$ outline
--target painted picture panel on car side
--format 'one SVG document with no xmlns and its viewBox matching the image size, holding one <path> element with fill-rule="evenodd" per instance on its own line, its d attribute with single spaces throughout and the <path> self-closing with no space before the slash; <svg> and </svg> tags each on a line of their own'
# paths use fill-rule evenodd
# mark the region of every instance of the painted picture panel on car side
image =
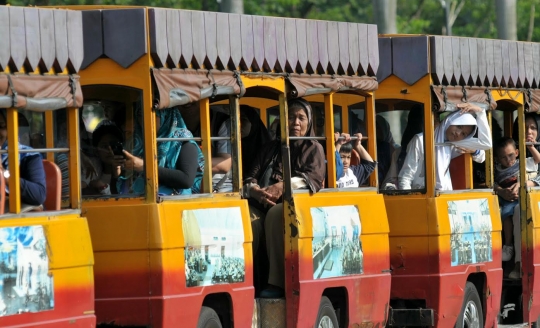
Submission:
<svg viewBox="0 0 540 328">
<path fill-rule="evenodd" d="M 356 206 L 350 205 L 344 206 L 316 207 L 310 208 L 313 224 L 313 239 L 312 243 L 313 251 L 313 269 L 314 279 L 328 278 L 354 274 L 359 274 L 363 273 L 363 259 L 362 244 L 360 239 L 361 231 L 361 224 L 358 210 Z"/>
<path fill-rule="evenodd" d="M 0 228 L 0 316 L 12 315 L 30 312 L 39 312 L 54 309 L 54 291 L 52 275 L 49 275 L 49 261 L 47 241 L 44 232 L 43 226 L 24 226 L 20 227 L 10 227 Z"/>
<path fill-rule="evenodd" d="M 244 233 L 240 207 L 231 208 L 217 208 L 190 210 L 184 210 L 182 214 L 182 225 L 185 244 L 185 270 L 187 287 L 206 286 L 223 283 L 236 283 L 243 282 L 245 277 L 244 242 Z"/>
<path fill-rule="evenodd" d="M 492 229 L 491 218 L 487 199 L 471 199 L 473 200 L 448 201 L 448 213 L 450 221 L 451 231 L 450 244 L 451 242 L 451 266 L 492 261 L 492 246 L 491 235 Z"/>
</svg>

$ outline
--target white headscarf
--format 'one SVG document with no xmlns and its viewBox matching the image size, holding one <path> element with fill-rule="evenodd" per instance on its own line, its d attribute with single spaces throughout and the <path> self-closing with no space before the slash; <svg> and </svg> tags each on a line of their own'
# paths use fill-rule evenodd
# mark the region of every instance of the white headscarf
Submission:
<svg viewBox="0 0 540 328">
<path fill-rule="evenodd" d="M 455 146 L 470 149 L 475 149 L 478 144 L 477 138 L 473 138 L 477 130 L 477 122 L 474 116 L 468 113 L 461 114 L 459 111 L 455 111 L 446 117 L 435 130 L 435 140 L 436 144 L 440 144 L 444 143 L 447 145 L 436 146 L 436 163 L 437 167 L 436 174 L 436 190 L 452 190 L 452 185 L 449 173 L 449 167 L 452 157 L 452 151 Z M 446 140 L 446 130 L 452 125 L 468 125 L 475 126 L 471 134 L 470 134 L 462 140 L 453 142 Z"/>
</svg>

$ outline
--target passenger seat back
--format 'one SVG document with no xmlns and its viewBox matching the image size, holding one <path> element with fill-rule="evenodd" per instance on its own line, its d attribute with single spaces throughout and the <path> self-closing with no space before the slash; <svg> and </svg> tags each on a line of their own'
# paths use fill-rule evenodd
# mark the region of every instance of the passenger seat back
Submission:
<svg viewBox="0 0 540 328">
<path fill-rule="evenodd" d="M 43 165 L 46 177 L 46 199 L 43 205 L 46 211 L 53 211 L 61 209 L 62 175 L 60 170 L 58 166 L 54 163 L 47 160 L 43 160 Z"/>
</svg>

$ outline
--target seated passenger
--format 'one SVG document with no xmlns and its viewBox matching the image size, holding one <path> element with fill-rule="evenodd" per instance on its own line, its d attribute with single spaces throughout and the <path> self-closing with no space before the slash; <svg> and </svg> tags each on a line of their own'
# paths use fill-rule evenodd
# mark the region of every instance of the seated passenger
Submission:
<svg viewBox="0 0 540 328">
<path fill-rule="evenodd" d="M 485 111 L 475 105 L 468 103 L 461 103 L 456 106 L 461 110 L 449 114 L 435 129 L 435 142 L 440 145 L 436 146 L 436 190 L 452 190 L 452 183 L 448 168 L 450 164 L 451 159 L 459 156 L 465 153 L 472 153 L 472 157 L 474 161 L 481 162 L 485 161 L 485 154 L 483 150 L 490 149 L 492 145 L 490 129 L 487 120 Z M 425 185 L 424 170 L 424 148 L 423 133 L 419 133 L 413 137 L 407 148 L 407 155 L 398 177 L 399 181 L 399 189 L 403 190 L 414 189 L 423 189 Z M 478 138 L 473 137 L 478 129 Z M 471 112 L 476 113 L 476 118 L 470 113 Z"/>
<path fill-rule="evenodd" d="M 515 252 L 515 262 L 514 269 L 510 272 L 509 277 L 511 279 L 521 279 L 521 231 L 520 208 L 519 206 L 515 206 L 512 218 L 513 224 L 513 232 Z M 540 118 L 537 114 L 531 113 L 525 114 L 525 132 L 526 142 L 533 142 L 540 143 L 540 134 L 537 132 L 540 125 Z M 504 188 L 500 186 L 495 186 L 494 189 L 495 193 L 507 201 L 514 201 L 518 199 L 519 195 L 519 181 L 509 187 Z M 517 145 L 519 145 L 518 122 L 517 118 L 514 122 L 513 131 L 513 138 Z M 540 186 L 540 174 L 533 178 L 531 175 L 527 183 L 529 185 Z M 526 157 L 533 157 L 527 146 Z M 540 151 L 540 145 L 534 145 L 533 147 L 538 151 Z"/>
<path fill-rule="evenodd" d="M 201 189 L 202 174 L 204 166 L 204 156 L 195 141 L 167 141 L 158 143 L 157 148 L 159 195 L 171 195 L 200 193 Z M 128 193 L 143 194 L 145 190 L 144 167 L 144 148 L 142 123 L 137 121 L 134 135 L 134 144 L 133 155 L 124 149 L 123 153 L 126 157 L 125 167 L 126 171 L 133 171 L 138 175 Z M 186 127 L 178 108 L 169 109 L 156 111 L 156 122 L 157 138 L 193 138 L 192 134 Z M 127 189 L 123 184 L 119 184 L 121 190 Z M 136 115 L 141 121 L 142 112 Z"/>
<path fill-rule="evenodd" d="M 21 203 L 34 206 L 38 206 L 44 203 L 46 198 L 46 182 L 42 159 L 40 153 L 19 153 L 20 182 Z M 7 117 L 5 109 L 0 109 L 0 144 L 2 150 L 8 150 L 7 133 Z M 9 193 L 9 165 L 7 152 L 0 155 L 0 172 L 5 178 L 6 193 Z M 20 150 L 33 149 L 18 142 L 18 146 Z"/>
<path fill-rule="evenodd" d="M 282 196 L 284 192 L 282 159 L 280 141 L 276 140 L 266 144 L 255 157 L 251 171 L 246 177 L 243 189 L 243 197 L 248 198 L 252 220 L 253 242 L 253 254 L 256 256 L 260 241 L 265 234 L 270 265 L 269 280 L 269 288 L 262 291 L 261 297 L 272 298 L 283 296 L 285 283 L 284 252 L 283 215 Z M 290 150 L 291 176 L 296 187 L 309 188 L 310 192 L 317 193 L 322 187 L 326 172 L 325 157 L 321 144 L 314 140 L 296 140 L 290 142 Z M 313 125 L 313 117 L 311 105 L 303 99 L 295 99 L 288 102 L 289 116 L 289 132 L 291 136 L 314 136 Z"/>
<path fill-rule="evenodd" d="M 255 109 L 252 106 L 240 105 L 241 144 L 243 177 L 249 172 L 254 158 L 263 145 L 270 141 L 270 137 L 268 132 Z M 232 167 L 231 152 L 231 144 L 229 140 L 221 140 L 216 142 L 215 153 L 212 157 L 213 171 L 213 180 L 214 192 L 228 192 L 232 191 L 232 181 L 230 172 Z M 221 124 L 218 134 L 219 137 L 230 137 L 230 128 L 231 120 L 229 118 Z"/>
<path fill-rule="evenodd" d="M 507 188 L 519 182 L 519 161 L 518 156 L 519 152 L 516 148 L 516 143 L 512 138 L 504 137 L 497 141 L 494 152 L 497 162 L 494 175 L 495 184 L 503 188 Z M 504 243 L 502 253 L 502 261 L 509 261 L 512 257 L 514 253 L 514 248 L 512 244 L 513 229 L 512 218 L 514 211 L 514 207 L 519 204 L 518 199 L 511 201 L 507 201 L 499 195 L 499 202 L 501 213 L 501 217 L 503 221 Z M 540 153 L 533 145 L 527 146 L 532 157 L 526 157 L 527 186 L 535 186 L 534 182 L 530 180 L 537 175 L 538 169 L 538 163 L 540 163 Z"/>
<path fill-rule="evenodd" d="M 119 194 L 117 187 L 117 181 L 125 162 L 124 156 L 114 153 L 113 149 L 118 146 L 122 147 L 124 140 L 122 131 L 111 121 L 103 120 L 97 126 L 92 135 L 92 144 L 99 161 L 98 165 L 94 165 L 95 173 L 88 179 L 82 177 L 85 187 L 82 194 L 91 195 L 104 195 Z"/>
<path fill-rule="evenodd" d="M 337 188 L 356 188 L 365 183 L 370 175 L 375 169 L 376 164 L 368 153 L 361 144 L 362 134 L 358 132 L 355 136 L 359 137 L 354 142 L 354 148 L 358 153 L 361 159 L 361 163 L 358 165 L 350 165 L 353 146 L 350 141 L 350 135 L 346 133 L 335 133 L 335 141 L 336 155 L 339 154 L 343 167 L 343 176 L 340 177 L 337 182 Z M 340 136 L 345 139 L 339 139 Z"/>
</svg>

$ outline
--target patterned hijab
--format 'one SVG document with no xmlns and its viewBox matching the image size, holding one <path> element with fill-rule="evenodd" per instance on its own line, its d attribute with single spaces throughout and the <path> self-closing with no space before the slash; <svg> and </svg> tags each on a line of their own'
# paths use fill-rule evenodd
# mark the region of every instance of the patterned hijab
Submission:
<svg viewBox="0 0 540 328">
<path fill-rule="evenodd" d="M 188 130 L 178 108 L 157 111 L 156 115 L 160 118 L 161 124 L 157 134 L 157 138 L 193 138 L 193 134 Z M 176 165 L 182 145 L 187 141 L 167 141 L 165 142 L 158 142 L 157 156 L 158 162 L 158 166 L 171 169 L 176 169 Z M 181 194 L 200 193 L 202 177 L 205 161 L 204 157 L 200 148 L 195 141 L 191 140 L 186 142 L 192 143 L 197 146 L 198 152 L 198 168 L 194 183 L 190 189 L 176 190 Z M 175 191 L 173 189 L 165 186 L 159 186 L 159 193 L 171 194 Z"/>
<path fill-rule="evenodd" d="M 157 153 L 158 166 L 170 169 L 176 169 L 176 165 L 182 145 L 187 142 L 195 144 L 198 150 L 198 170 L 192 187 L 188 189 L 177 190 L 163 185 L 159 185 L 158 193 L 163 195 L 200 193 L 203 170 L 205 162 L 204 157 L 200 148 L 195 141 L 166 141 L 164 142 L 158 142 Z M 157 132 L 157 138 L 192 138 L 193 136 L 186 126 L 180 112 L 176 107 L 170 109 L 160 110 L 155 113 L 160 120 L 160 126 Z M 142 157 L 144 153 L 143 132 L 142 124 L 137 120 L 134 133 L 134 137 L 133 156 Z M 144 193 L 144 183 L 134 183 L 134 193 Z M 136 113 L 137 117 L 141 117 L 142 113 Z"/>
</svg>

